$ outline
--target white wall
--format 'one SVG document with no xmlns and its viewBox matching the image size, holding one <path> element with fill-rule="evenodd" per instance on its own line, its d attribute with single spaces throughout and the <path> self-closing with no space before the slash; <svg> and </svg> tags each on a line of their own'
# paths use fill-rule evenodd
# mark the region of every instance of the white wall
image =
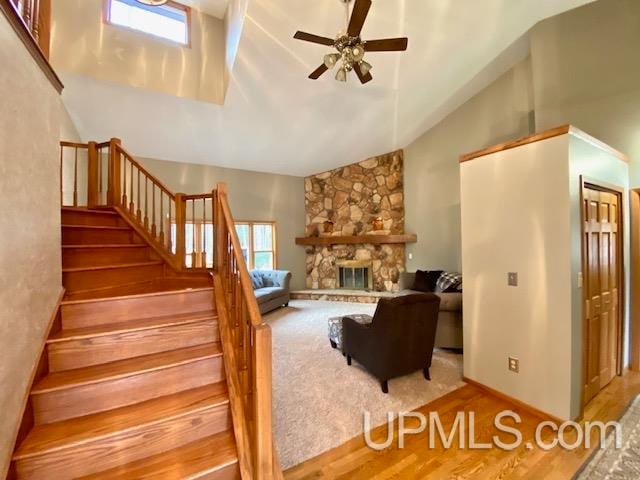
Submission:
<svg viewBox="0 0 640 480">
<path fill-rule="evenodd" d="M 580 212 L 581 176 L 624 188 L 623 203 L 628 197 L 628 165 L 605 148 L 586 140 L 576 132 L 475 159 L 461 165 L 462 235 L 464 289 L 464 375 L 547 413 L 563 419 L 575 418 L 580 415 L 582 370 L 582 316 L 583 292 L 578 283 L 578 275 L 581 271 L 582 231 Z M 519 358 L 521 371 L 515 374 L 508 369 L 508 356 Z M 520 285 L 511 288 L 507 283 L 507 272 L 518 272 Z M 628 284 L 629 234 L 625 229 L 625 270 Z M 625 204 L 625 219 L 629 207 Z"/>
<path fill-rule="evenodd" d="M 147 34 L 113 25 L 103 21 L 104 0 L 54 0 L 52 7 L 51 62 L 56 70 L 71 72 L 105 81 L 119 83 L 210 103 L 223 104 L 226 91 L 225 80 L 225 26 L 224 21 L 193 9 L 191 13 L 191 46 L 184 46 L 160 39 Z"/>
<path fill-rule="evenodd" d="M 570 213 L 568 193 L 569 175 L 568 152 L 569 140 L 567 135 L 472 160 L 461 165 L 462 259 L 464 282 L 464 375 L 472 379 L 558 417 L 570 418 L 571 378 L 571 288 Z M 520 359 L 520 374 L 508 370 L 508 356 Z M 507 272 L 519 272 L 519 287 L 508 287 Z"/>
</svg>

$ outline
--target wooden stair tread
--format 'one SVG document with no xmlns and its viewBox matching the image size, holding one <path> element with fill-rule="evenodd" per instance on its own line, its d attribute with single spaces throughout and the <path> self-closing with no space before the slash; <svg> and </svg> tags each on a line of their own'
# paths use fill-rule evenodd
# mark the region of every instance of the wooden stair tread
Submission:
<svg viewBox="0 0 640 480">
<path fill-rule="evenodd" d="M 61 305 L 68 305 L 86 303 L 115 301 L 134 298 L 140 298 L 164 295 L 168 295 L 179 294 L 187 292 L 204 291 L 204 290 L 213 291 L 213 287 L 207 286 L 187 287 L 177 288 L 172 285 L 167 287 L 160 282 L 152 281 L 122 286 L 93 290 L 89 290 L 82 292 L 75 292 L 68 298 L 62 301 Z"/>
<path fill-rule="evenodd" d="M 89 327 L 62 330 L 50 336 L 46 343 L 55 343 L 63 341 L 74 340 L 134 331 L 144 330 L 161 327 L 198 322 L 217 319 L 217 314 L 213 309 L 201 312 L 169 315 L 160 317 L 156 317 L 109 324 L 105 324 Z"/>
<path fill-rule="evenodd" d="M 148 479 L 180 480 L 188 478 L 195 478 L 221 470 L 238 462 L 234 436 L 232 431 L 226 431 L 217 434 L 158 455 L 153 456 L 116 468 L 81 478 L 84 480 L 128 480 L 135 479 L 139 480 Z"/>
<path fill-rule="evenodd" d="M 76 207 L 65 206 L 61 207 L 62 212 L 63 211 L 92 214 L 99 214 L 115 216 L 119 216 L 119 214 L 113 210 L 109 209 L 91 209 L 84 207 Z"/>
<path fill-rule="evenodd" d="M 101 439 L 147 425 L 151 425 L 161 421 L 225 405 L 229 402 L 225 382 L 210 385 L 107 411 L 44 425 L 37 425 L 31 430 L 14 455 L 13 460 L 20 460 L 41 455 L 55 451 L 70 448 L 92 441 Z"/>
<path fill-rule="evenodd" d="M 222 355 L 221 345 L 217 342 L 198 346 L 158 353 L 81 368 L 50 373 L 36 384 L 32 390 L 31 394 L 40 394 L 58 390 L 92 384 L 120 378 L 134 376 L 156 370 L 160 370 L 209 358 L 217 357 Z"/>
<path fill-rule="evenodd" d="M 132 244 L 89 244 L 67 245 L 62 245 L 62 249 L 94 249 L 133 248 L 149 248 L 148 244 L 138 243 Z"/>
<path fill-rule="evenodd" d="M 151 260 L 143 262 L 124 263 L 118 264 L 98 265 L 82 267 L 63 268 L 62 271 L 63 273 L 67 273 L 89 271 L 106 270 L 110 269 L 127 268 L 150 266 L 163 264 L 163 260 Z"/>
<path fill-rule="evenodd" d="M 131 227 L 125 227 L 118 225 L 80 225 L 64 223 L 60 226 L 63 228 L 74 228 L 92 230 L 131 230 Z"/>
</svg>

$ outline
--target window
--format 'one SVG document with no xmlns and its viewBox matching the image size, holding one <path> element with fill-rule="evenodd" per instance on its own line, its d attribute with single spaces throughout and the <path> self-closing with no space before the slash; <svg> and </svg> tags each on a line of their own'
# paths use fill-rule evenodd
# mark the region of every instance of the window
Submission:
<svg viewBox="0 0 640 480">
<path fill-rule="evenodd" d="M 276 268 L 276 235 L 274 222 L 236 222 L 236 229 L 245 260 L 249 269 L 270 270 Z"/>
<path fill-rule="evenodd" d="M 150 6 L 142 4 L 135 0 L 107 0 L 107 22 L 129 28 L 185 45 L 189 45 L 189 19 L 190 11 L 188 7 L 171 1 L 161 6 Z"/>
<path fill-rule="evenodd" d="M 204 223 L 201 221 L 192 222 L 190 221 L 185 223 L 185 266 L 188 268 L 213 268 L 214 258 L 214 232 L 212 223 Z M 176 254 L 176 227 L 175 220 L 172 219 L 170 229 L 172 252 Z"/>
</svg>

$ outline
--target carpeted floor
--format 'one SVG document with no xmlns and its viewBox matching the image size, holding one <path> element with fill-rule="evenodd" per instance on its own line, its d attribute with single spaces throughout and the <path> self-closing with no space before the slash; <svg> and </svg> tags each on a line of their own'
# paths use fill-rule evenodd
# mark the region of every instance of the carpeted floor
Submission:
<svg viewBox="0 0 640 480">
<path fill-rule="evenodd" d="M 387 412 L 409 412 L 463 385 L 462 378 L 462 355 L 444 350 L 435 350 L 431 370 L 432 382 L 425 381 L 421 371 L 389 381 L 389 395 L 382 394 L 378 381 L 354 361 L 351 367 L 347 366 L 346 360 L 340 352 L 331 348 L 327 336 L 327 318 L 334 316 L 361 313 L 373 314 L 376 305 L 300 300 L 291 302 L 289 307 L 275 312 L 266 317 L 273 330 L 274 420 L 276 443 L 283 469 L 289 468 L 339 445 L 363 432 L 363 411 L 371 411 L 374 426 L 386 422 Z"/>
</svg>

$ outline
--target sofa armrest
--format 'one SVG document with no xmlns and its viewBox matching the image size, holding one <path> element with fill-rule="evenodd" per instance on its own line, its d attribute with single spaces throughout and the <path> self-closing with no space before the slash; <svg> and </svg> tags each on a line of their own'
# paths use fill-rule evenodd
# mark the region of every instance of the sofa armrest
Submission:
<svg viewBox="0 0 640 480">
<path fill-rule="evenodd" d="M 286 293 L 290 291 L 291 272 L 282 270 L 265 270 L 259 272 L 266 281 L 265 284 L 271 283 L 275 286 L 285 289 Z"/>
</svg>

